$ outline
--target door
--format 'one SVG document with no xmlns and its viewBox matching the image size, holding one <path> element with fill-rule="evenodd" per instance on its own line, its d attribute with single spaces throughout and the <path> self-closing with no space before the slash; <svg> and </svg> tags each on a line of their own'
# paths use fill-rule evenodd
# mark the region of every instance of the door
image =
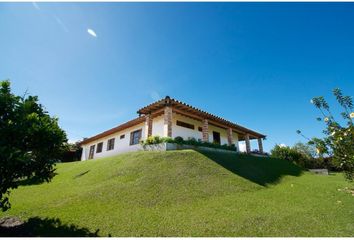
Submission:
<svg viewBox="0 0 354 240">
<path fill-rule="evenodd" d="M 89 154 L 89 158 L 87 159 L 93 159 L 94 155 L 95 147 L 95 145 L 91 145 L 93 146 L 90 146 Z"/>
<path fill-rule="evenodd" d="M 219 143 L 221 143 L 220 138 L 220 133 L 218 132 L 213 131 L 213 143 L 221 144 Z"/>
</svg>

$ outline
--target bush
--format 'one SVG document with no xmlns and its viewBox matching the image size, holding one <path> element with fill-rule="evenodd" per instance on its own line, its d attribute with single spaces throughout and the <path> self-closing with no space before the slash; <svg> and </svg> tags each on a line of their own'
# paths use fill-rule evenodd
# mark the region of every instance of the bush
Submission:
<svg viewBox="0 0 354 240">
<path fill-rule="evenodd" d="M 198 146 L 200 143 L 193 137 L 191 138 L 187 139 L 189 140 L 184 141 L 184 143 L 183 144 L 195 146 Z"/>
<path fill-rule="evenodd" d="M 143 140 L 142 139 L 140 143 L 144 146 L 144 145 L 148 145 L 164 143 L 173 143 L 176 141 L 174 140 L 170 137 L 151 136 L 149 136 L 145 141 Z"/>
<path fill-rule="evenodd" d="M 298 151 L 287 146 L 283 146 L 277 145 L 271 150 L 271 156 L 277 158 L 283 159 L 294 163 L 300 166 L 306 168 L 305 163 L 308 159 L 307 156 Z"/>
<path fill-rule="evenodd" d="M 276 145 L 271 151 L 271 156 L 277 158 L 283 159 L 294 163 L 301 167 L 306 169 L 321 168 L 325 168 L 331 170 L 335 170 L 335 168 L 328 160 L 321 158 L 316 158 L 311 155 L 311 151 L 309 151 L 306 145 L 297 143 L 292 147 L 287 147 Z"/>
<path fill-rule="evenodd" d="M 182 137 L 178 136 L 174 138 L 175 143 L 181 144 L 185 141 L 184 140 Z"/>
<path fill-rule="evenodd" d="M 150 136 L 142 143 L 146 145 L 157 144 L 162 143 L 162 139 L 158 136 Z"/>
<path fill-rule="evenodd" d="M 163 143 L 174 143 L 174 140 L 170 137 L 162 137 L 161 139 Z"/>
<path fill-rule="evenodd" d="M 203 142 L 201 140 L 197 140 L 193 137 L 189 138 L 188 140 L 184 140 L 182 137 L 178 136 L 173 139 L 169 137 L 149 136 L 145 141 L 141 141 L 141 143 L 144 147 L 144 145 L 149 145 L 163 143 L 174 143 L 182 145 L 184 144 L 187 145 L 198 146 L 202 146 L 212 148 L 222 149 L 236 151 L 236 147 L 233 143 L 230 147 L 226 144 L 221 145 L 217 143 Z"/>
</svg>

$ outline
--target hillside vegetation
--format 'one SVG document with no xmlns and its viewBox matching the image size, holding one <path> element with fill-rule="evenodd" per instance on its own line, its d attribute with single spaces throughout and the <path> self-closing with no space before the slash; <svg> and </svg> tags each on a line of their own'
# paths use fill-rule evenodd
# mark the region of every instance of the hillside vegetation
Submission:
<svg viewBox="0 0 354 240">
<path fill-rule="evenodd" d="M 4 213 L 0 213 L 0 217 L 9 216 L 17 216 L 26 222 L 26 234 L 37 236 L 172 236 L 354 236 L 354 197 L 346 192 L 337 190 L 354 186 L 344 181 L 342 174 L 332 174 L 328 176 L 315 175 L 302 171 L 296 166 L 283 160 L 222 153 L 209 153 L 185 150 L 165 152 L 136 152 L 103 159 L 58 164 L 55 178 L 50 183 L 34 184 L 25 183 L 11 193 L 12 210 Z"/>
</svg>

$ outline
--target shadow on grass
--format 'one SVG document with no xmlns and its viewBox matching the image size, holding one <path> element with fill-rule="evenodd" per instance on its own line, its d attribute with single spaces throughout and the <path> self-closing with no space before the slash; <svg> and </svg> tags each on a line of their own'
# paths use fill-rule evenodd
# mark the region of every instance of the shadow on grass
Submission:
<svg viewBox="0 0 354 240">
<path fill-rule="evenodd" d="M 90 172 L 90 170 L 86 170 L 88 171 L 85 171 L 73 177 L 73 179 L 76 179 L 85 175 Z"/>
<path fill-rule="evenodd" d="M 29 219 L 25 222 L 17 225 L 8 227 L 0 226 L 0 237 L 98 237 L 99 228 L 95 232 L 91 232 L 86 228 L 81 228 L 74 225 L 73 224 L 69 225 L 61 223 L 60 219 L 56 218 L 44 218 L 34 217 Z"/>
<path fill-rule="evenodd" d="M 223 167 L 236 174 L 242 177 L 260 185 L 265 186 L 269 184 L 274 184 L 278 182 L 284 176 L 289 175 L 294 176 L 298 176 L 302 174 L 302 169 L 294 164 L 284 160 L 267 157 L 258 157 L 244 154 L 224 153 L 201 151 L 197 151 L 202 154 Z"/>
</svg>

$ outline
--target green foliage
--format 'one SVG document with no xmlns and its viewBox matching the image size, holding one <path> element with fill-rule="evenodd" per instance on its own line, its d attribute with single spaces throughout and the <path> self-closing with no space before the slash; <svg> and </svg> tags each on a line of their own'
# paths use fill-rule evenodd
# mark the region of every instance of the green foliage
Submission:
<svg viewBox="0 0 354 240">
<path fill-rule="evenodd" d="M 99 229 L 98 235 L 120 237 L 199 237 L 250 237 L 312 237 L 336 237 L 353 236 L 353 212 L 354 196 L 338 189 L 352 188 L 354 184 L 344 181 L 342 174 L 335 173 L 328 176 L 311 174 L 307 172 L 299 173 L 299 168 L 286 161 L 270 158 L 263 158 L 246 155 L 216 152 L 203 153 L 190 150 L 161 152 L 133 152 L 98 160 L 69 163 L 61 163 L 56 166 L 57 174 L 50 183 L 27 186 L 22 186 L 12 192 L 11 199 L 13 206 L 8 212 L 0 213 L 0 218 L 7 216 L 20 216 L 23 221 L 36 217 L 43 219 L 60 218 L 61 224 L 51 231 L 52 235 L 63 236 L 59 231 L 60 226 L 74 225 L 78 228 L 84 228 L 92 233 Z M 40 223 L 39 227 L 48 225 Z"/>
<path fill-rule="evenodd" d="M 167 143 L 172 143 L 175 141 L 170 137 L 162 137 L 162 142 Z"/>
<path fill-rule="evenodd" d="M 327 137 L 322 138 L 312 138 L 308 143 L 316 146 L 319 156 L 329 155 L 327 156 L 332 156 L 334 163 L 339 168 L 344 171 L 348 180 L 354 180 L 354 130 L 353 121 L 354 115 L 352 98 L 349 96 L 344 96 L 339 88 L 333 90 L 334 96 L 339 104 L 343 109 L 340 115 L 345 120 L 345 124 L 341 123 L 334 117 L 326 100 L 322 97 L 316 97 L 311 100 L 315 107 L 319 109 L 320 113 L 322 114 L 322 118 L 318 118 L 321 122 L 323 120 L 326 126 L 323 132 Z"/>
<path fill-rule="evenodd" d="M 18 181 L 24 178 L 33 179 L 37 181 L 48 181 L 53 177 L 54 165 L 64 148 L 63 143 L 67 141 L 65 132 L 58 126 L 58 119 L 54 117 L 50 117 L 41 104 L 39 104 L 37 96 L 27 96 L 22 97 L 11 94 L 10 81 L 2 81 L 0 84 L 0 157 L 0 208 L 4 211 L 10 208 L 9 196 L 10 190 L 18 186 Z"/>
<path fill-rule="evenodd" d="M 81 158 L 82 153 L 82 149 L 80 145 L 80 141 L 78 141 L 74 143 L 65 143 L 64 146 L 64 150 L 62 156 L 60 156 L 60 161 L 63 162 L 68 162 L 79 161 Z"/>
<path fill-rule="evenodd" d="M 316 153 L 316 148 L 313 146 L 312 145 L 300 142 L 297 142 L 292 148 L 298 152 L 302 153 L 302 154 L 308 158 L 315 158 L 317 154 Z"/>
<path fill-rule="evenodd" d="M 185 141 L 182 137 L 178 136 L 173 139 L 168 137 L 151 136 L 146 139 L 146 140 L 141 142 L 142 146 L 149 145 L 163 143 L 174 143 L 182 145 L 200 146 L 212 148 L 223 149 L 227 150 L 236 151 L 236 147 L 233 143 L 230 147 L 227 144 L 221 145 L 217 143 L 213 143 L 207 142 L 198 141 L 194 138 L 193 137 L 186 140 Z"/>
<path fill-rule="evenodd" d="M 191 138 L 190 138 L 186 140 L 185 140 L 183 144 L 195 146 L 197 146 L 201 144 L 193 137 Z"/>
<path fill-rule="evenodd" d="M 308 159 L 306 155 L 300 152 L 295 149 L 285 146 L 275 145 L 275 146 L 271 151 L 271 156 L 277 158 L 286 160 L 290 162 L 292 162 L 302 167 L 305 167 L 306 164 L 305 163 L 307 159 Z"/>
<path fill-rule="evenodd" d="M 301 167 L 306 169 L 323 168 L 334 171 L 338 171 L 338 168 L 334 165 L 332 163 L 330 158 L 319 157 L 313 145 L 298 142 L 292 147 L 282 146 L 276 145 L 271 151 L 271 156 L 289 161 L 294 163 Z"/>
<path fill-rule="evenodd" d="M 158 136 L 150 136 L 142 143 L 146 145 L 157 144 L 162 143 L 162 141 L 160 137 Z"/>
<path fill-rule="evenodd" d="M 142 139 L 141 143 L 143 146 L 148 145 L 164 143 L 172 143 L 175 141 L 172 138 L 168 137 L 153 136 L 149 136 L 144 142 Z"/>
<path fill-rule="evenodd" d="M 181 144 L 185 141 L 184 140 L 182 137 L 178 136 L 174 138 L 175 143 L 180 144 Z"/>
</svg>

